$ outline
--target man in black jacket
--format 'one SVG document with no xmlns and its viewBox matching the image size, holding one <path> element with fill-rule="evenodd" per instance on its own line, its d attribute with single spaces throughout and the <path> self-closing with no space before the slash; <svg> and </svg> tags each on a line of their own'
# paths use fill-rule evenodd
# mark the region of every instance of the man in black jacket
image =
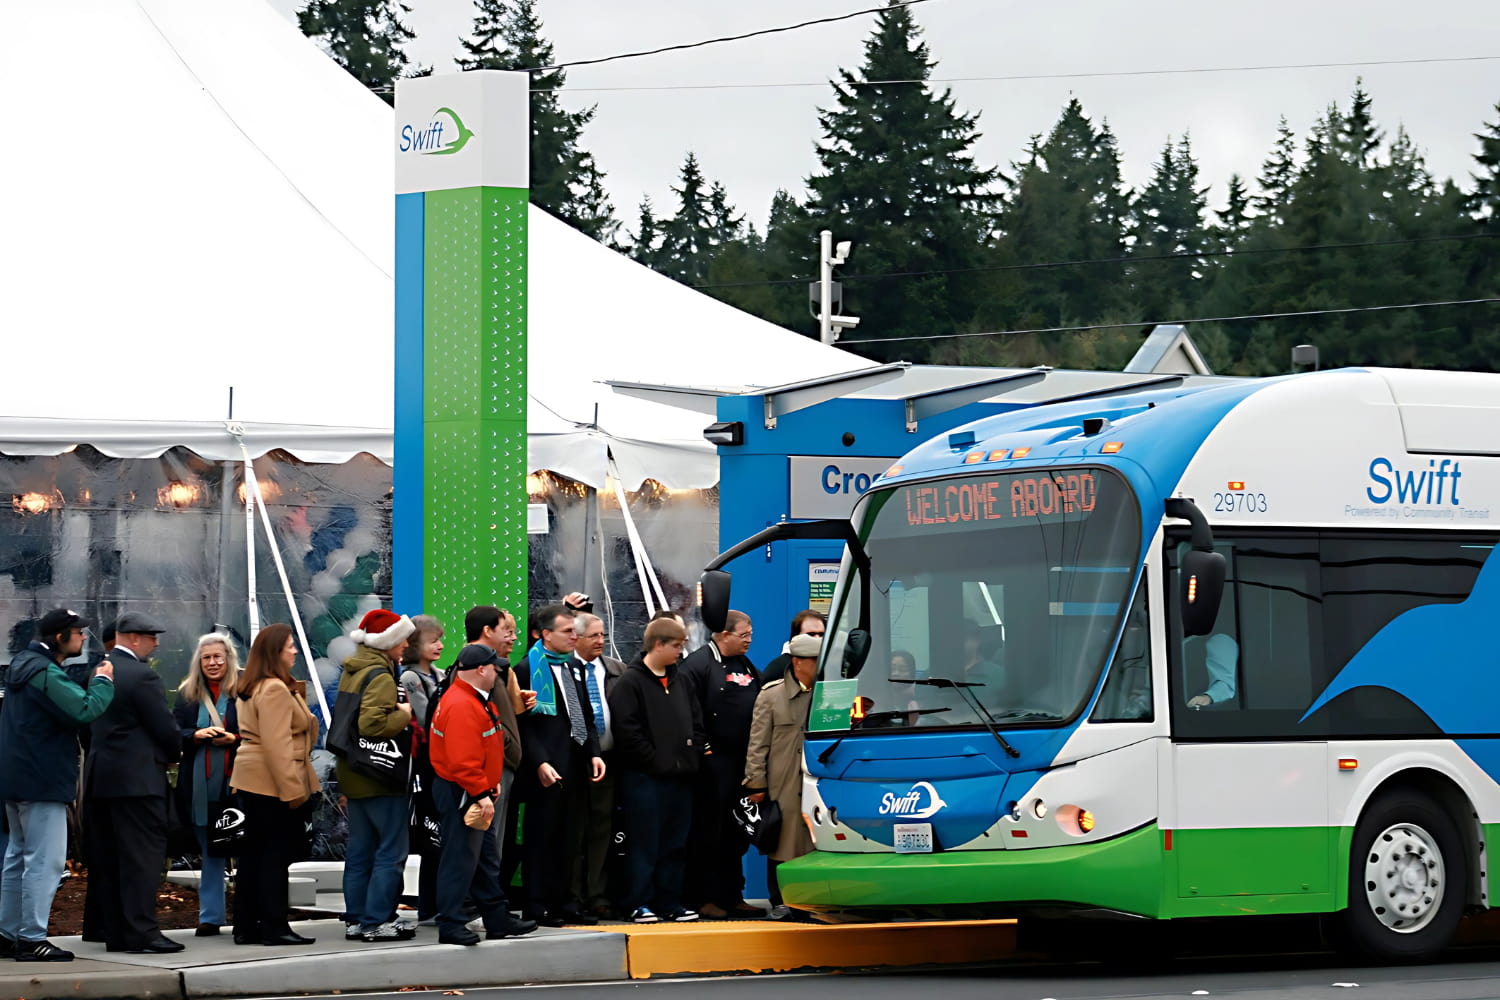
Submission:
<svg viewBox="0 0 1500 1000">
<path fill-rule="evenodd" d="M 164 627 L 141 612 L 125 612 L 116 622 L 116 643 L 108 658 L 115 670 L 116 697 L 105 714 L 92 724 L 90 746 L 84 768 L 84 833 L 90 878 L 85 904 L 85 924 L 92 936 L 101 936 L 110 952 L 163 953 L 182 951 L 183 945 L 164 936 L 157 925 L 156 896 L 167 843 L 167 768 L 181 757 L 181 737 L 167 705 L 162 679 L 148 663 Z"/>
<path fill-rule="evenodd" d="M 728 611 L 724 630 L 713 635 L 709 642 L 682 661 L 682 674 L 691 684 L 705 728 L 709 753 L 695 785 L 686 890 L 703 916 L 715 919 L 761 917 L 767 912 L 746 902 L 743 897 L 745 881 L 741 861 L 750 843 L 742 828 L 731 820 L 731 809 L 741 796 L 754 704 L 762 687 L 761 674 L 746 655 L 752 639 L 751 619 L 741 611 Z"/>
<path fill-rule="evenodd" d="M 607 640 L 603 620 L 591 613 L 580 613 L 573 619 L 577 632 L 576 661 L 582 671 L 600 745 L 600 754 L 607 766 L 604 779 L 588 786 L 588 807 L 584 833 L 583 864 L 574 880 L 574 894 L 585 903 L 586 912 L 602 917 L 611 913 L 608 879 L 609 854 L 615 828 L 615 777 L 613 763 L 614 740 L 607 698 L 626 669 L 625 663 L 603 653 Z"/>
<path fill-rule="evenodd" d="M 522 736 L 527 809 L 523 829 L 523 869 L 530 916 L 544 926 L 598 923 L 597 918 L 583 911 L 580 900 L 572 895 L 574 875 L 581 865 L 589 783 L 603 780 L 606 769 L 600 753 L 595 721 L 582 670 L 575 658 L 576 634 L 573 612 L 560 603 L 539 611 L 540 639 L 528 654 L 529 687 L 538 693 L 537 704 L 519 719 Z"/>
<path fill-rule="evenodd" d="M 702 723 L 694 696 L 679 674 L 677 663 L 687 636 L 683 626 L 671 619 L 658 619 L 646 626 L 643 654 L 630 665 L 608 696 L 618 768 L 619 795 L 623 804 L 626 851 L 621 907 L 635 923 L 655 923 L 662 919 L 681 921 L 697 919 L 698 914 L 682 905 L 682 885 L 692 793 L 691 781 L 704 751 Z"/>
<path fill-rule="evenodd" d="M 58 609 L 46 613 L 38 623 L 37 636 L 13 661 L 5 673 L 5 707 L 0 716 L 0 789 L 10 833 L 0 897 L 0 957 L 14 957 L 20 961 L 71 961 L 74 954 L 50 943 L 46 938 L 50 908 L 65 867 L 67 840 L 66 810 L 77 792 L 80 729 L 104 713 L 114 696 L 112 663 L 100 663 L 85 688 L 72 681 L 60 663 L 82 652 L 87 622 L 70 610 Z"/>
</svg>

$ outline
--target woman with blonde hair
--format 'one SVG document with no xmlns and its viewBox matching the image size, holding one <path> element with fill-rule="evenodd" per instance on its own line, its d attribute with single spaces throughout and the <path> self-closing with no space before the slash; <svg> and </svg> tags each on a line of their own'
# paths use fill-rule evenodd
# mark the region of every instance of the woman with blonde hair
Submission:
<svg viewBox="0 0 1500 1000">
<path fill-rule="evenodd" d="M 229 783 L 238 736 L 238 715 L 234 697 L 240 674 L 238 655 L 228 636 L 211 632 L 199 638 L 185 678 L 180 685 L 173 715 L 182 737 L 182 755 L 176 786 L 178 815 L 193 828 L 201 852 L 198 936 L 215 936 L 227 921 L 225 899 L 225 858 L 209 855 L 209 827 L 229 797 Z"/>
<path fill-rule="evenodd" d="M 318 723 L 305 702 L 305 683 L 292 680 L 291 671 L 298 654 L 290 625 L 278 623 L 263 628 L 253 642 L 236 696 L 241 740 L 230 785 L 238 793 L 246 818 L 246 835 L 239 857 L 234 936 L 235 944 L 291 945 L 310 944 L 314 939 L 293 933 L 288 922 L 288 869 L 304 840 L 301 808 L 321 786 L 309 759 L 318 734 Z"/>
</svg>

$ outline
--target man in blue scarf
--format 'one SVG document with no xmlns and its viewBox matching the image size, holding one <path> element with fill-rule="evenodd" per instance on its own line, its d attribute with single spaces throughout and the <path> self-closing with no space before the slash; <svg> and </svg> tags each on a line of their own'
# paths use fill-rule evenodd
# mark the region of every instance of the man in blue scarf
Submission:
<svg viewBox="0 0 1500 1000">
<path fill-rule="evenodd" d="M 588 783 L 602 780 L 605 773 L 594 717 L 581 669 L 573 657 L 577 639 L 573 611 L 561 603 L 546 607 L 536 616 L 542 635 L 527 653 L 531 688 L 538 692 L 535 707 L 520 719 L 527 807 L 523 831 L 523 873 L 530 916 L 545 926 L 598 923 L 573 896 L 574 877 L 582 862 Z"/>
</svg>

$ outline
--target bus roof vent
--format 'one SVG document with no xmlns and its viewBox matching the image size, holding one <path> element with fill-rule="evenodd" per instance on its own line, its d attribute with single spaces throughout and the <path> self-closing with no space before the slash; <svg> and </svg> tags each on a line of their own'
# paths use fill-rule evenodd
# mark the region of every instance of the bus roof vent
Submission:
<svg viewBox="0 0 1500 1000">
<path fill-rule="evenodd" d="M 1500 375 L 1487 373 L 1384 369 L 1376 371 L 1387 383 L 1400 413 L 1408 453 L 1500 455 Z"/>
</svg>

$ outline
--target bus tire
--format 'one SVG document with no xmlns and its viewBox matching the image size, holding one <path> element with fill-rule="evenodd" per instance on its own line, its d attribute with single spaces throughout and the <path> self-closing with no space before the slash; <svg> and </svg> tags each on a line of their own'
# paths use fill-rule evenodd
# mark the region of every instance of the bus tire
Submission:
<svg viewBox="0 0 1500 1000">
<path fill-rule="evenodd" d="M 1402 788 L 1382 795 L 1370 804 L 1356 826 L 1350 849 L 1348 906 L 1339 916 L 1338 939 L 1358 954 L 1382 962 L 1417 962 L 1433 958 L 1453 941 L 1464 908 L 1468 875 L 1462 839 L 1450 814 L 1428 796 Z"/>
</svg>

